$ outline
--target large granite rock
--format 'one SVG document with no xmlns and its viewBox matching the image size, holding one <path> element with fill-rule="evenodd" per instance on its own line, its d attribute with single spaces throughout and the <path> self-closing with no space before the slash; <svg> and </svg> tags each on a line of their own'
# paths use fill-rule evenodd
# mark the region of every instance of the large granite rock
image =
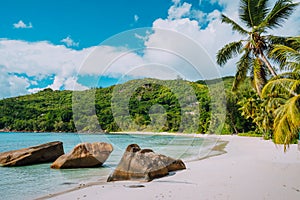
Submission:
<svg viewBox="0 0 300 200">
<path fill-rule="evenodd" d="M 142 149 L 136 144 L 130 144 L 127 148 L 120 162 L 112 174 L 108 178 L 108 182 L 112 181 L 133 180 L 151 181 L 151 180 L 165 176 L 169 174 L 169 172 L 179 170 L 186 169 L 185 164 L 180 160 L 176 160 L 172 158 L 168 157 L 164 155 L 154 153 L 151 149 Z"/>
<path fill-rule="evenodd" d="M 54 141 L 56 142 L 52 142 L 31 147 L 18 150 L 16 150 L 0 153 L 0 166 L 6 166 L 4 167 L 15 166 L 22 166 L 36 164 L 48 162 L 52 162 L 58 158 L 60 156 L 64 154 L 63 146 L 62 142 L 58 141 Z"/>
<path fill-rule="evenodd" d="M 106 161 L 113 149 L 112 145 L 107 143 L 101 142 L 96 142 L 94 143 L 82 143 L 77 145 L 70 153 L 60 156 L 51 166 L 51 168 L 57 168 L 55 169 L 64 168 L 81 168 L 92 167 L 96 167 L 100 166 Z"/>
</svg>

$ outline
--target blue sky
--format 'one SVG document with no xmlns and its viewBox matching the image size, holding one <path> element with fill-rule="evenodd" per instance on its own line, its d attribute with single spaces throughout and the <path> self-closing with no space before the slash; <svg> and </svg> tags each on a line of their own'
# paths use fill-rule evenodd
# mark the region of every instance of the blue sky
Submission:
<svg viewBox="0 0 300 200">
<path fill-rule="evenodd" d="M 214 62 L 215 52 L 230 40 L 234 40 L 240 37 L 231 31 L 230 27 L 221 24 L 219 17 L 222 12 L 235 19 L 237 15 L 238 1 L 222 0 L 103 0 L 45 0 L 41 1 L 35 0 L 1 0 L 0 13 L 0 86 L 1 87 L 0 98 L 22 95 L 38 91 L 48 87 L 55 89 L 85 89 L 96 85 L 105 87 L 118 82 L 122 82 L 122 78 L 149 76 L 155 78 L 175 78 L 178 74 L 189 80 L 196 80 L 202 78 L 212 78 L 217 76 L 208 73 L 210 65 L 202 69 L 200 76 L 194 76 L 193 70 L 189 70 L 188 64 L 176 57 L 156 51 L 145 50 L 138 52 L 130 52 L 131 44 L 139 44 L 146 49 L 152 47 L 161 48 L 165 42 L 163 33 L 158 31 L 147 31 L 153 29 L 166 29 L 184 34 L 196 43 L 201 45 L 207 54 L 203 58 L 208 57 Z M 127 51 L 125 58 L 124 56 L 114 63 L 105 73 L 94 70 L 104 62 L 102 58 L 113 58 L 125 53 Z M 299 23 L 299 14 L 296 14 L 281 32 L 298 35 L 300 30 L 295 30 L 295 23 Z M 101 44 L 105 47 L 97 47 L 100 53 L 97 60 L 92 62 L 99 64 L 93 68 L 82 64 L 94 54 L 97 44 Z M 172 72 L 150 70 L 145 66 L 154 63 L 164 66 L 168 65 L 174 67 Z M 222 68 L 218 69 L 221 76 L 234 74 L 233 62 Z M 169 43 L 166 50 L 177 51 L 177 44 L 173 42 L 173 46 Z M 147 29 L 134 30 L 133 29 L 147 27 Z M 184 73 L 179 70 L 186 66 Z M 136 70 L 139 66 L 142 70 Z"/>
<path fill-rule="evenodd" d="M 29 41 L 49 41 L 54 44 L 62 44 L 61 40 L 68 37 L 72 38 L 79 45 L 71 48 L 79 49 L 97 45 L 104 40 L 114 35 L 132 28 L 145 27 L 151 27 L 153 22 L 159 18 L 166 18 L 168 15 L 168 9 L 174 3 L 169 0 L 114 0 L 110 1 L 106 0 L 101 1 L 97 0 L 47 0 L 43 1 L 35 0 L 6 0 L 1 2 L 0 15 L 1 22 L 0 25 L 0 34 L 1 38 L 5 38 Z M 185 1 L 191 3 L 193 7 L 202 9 L 208 12 L 221 7 L 215 3 L 211 5 L 208 1 L 203 1 L 195 0 Z M 18 23 L 20 20 L 27 25 L 31 22 L 32 28 L 14 28 L 13 24 Z"/>
<path fill-rule="evenodd" d="M 73 40 L 80 43 L 79 47 L 84 48 L 99 44 L 102 41 L 111 36 L 134 27 L 147 26 L 151 26 L 152 22 L 157 18 L 167 16 L 167 10 L 171 3 L 170 1 L 153 0 L 149 1 L 131 0 L 132 1 L 121 0 L 117 1 L 81 0 L 47 0 L 43 1 L 33 0 L 7 0 L 1 3 L 0 16 L 1 22 L 0 26 L 1 32 L 1 37 L 13 39 L 20 39 L 28 41 L 37 41 L 46 40 L 56 44 L 60 44 L 61 39 L 69 36 L 75 39 Z M 33 29 L 14 29 L 13 24 L 18 22 L 20 19 L 26 24 L 32 23 Z M 137 15 L 139 19 L 135 22 L 134 15 Z"/>
</svg>

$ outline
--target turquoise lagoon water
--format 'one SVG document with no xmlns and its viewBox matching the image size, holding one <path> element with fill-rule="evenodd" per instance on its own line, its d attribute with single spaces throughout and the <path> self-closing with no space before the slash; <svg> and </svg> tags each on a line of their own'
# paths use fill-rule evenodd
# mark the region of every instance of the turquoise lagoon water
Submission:
<svg viewBox="0 0 300 200">
<path fill-rule="evenodd" d="M 101 181 L 105 182 L 107 177 L 118 163 L 125 149 L 129 144 L 136 143 L 142 148 L 152 148 L 155 152 L 164 154 L 175 158 L 179 158 L 185 161 L 200 159 L 208 155 L 210 148 L 216 143 L 217 139 L 176 136 L 169 135 L 165 136 L 157 135 L 116 134 L 86 134 L 64 133 L 0 133 L 0 152 L 18 149 L 36 145 L 53 141 L 62 141 L 66 153 L 72 150 L 76 144 L 83 142 L 107 142 L 112 144 L 114 149 L 104 166 L 99 168 L 75 169 L 67 169 L 59 170 L 50 168 L 51 163 L 20 167 L 0 167 L 0 199 L 12 200 L 23 199 L 32 199 L 77 187 L 81 184 L 90 182 Z"/>
</svg>

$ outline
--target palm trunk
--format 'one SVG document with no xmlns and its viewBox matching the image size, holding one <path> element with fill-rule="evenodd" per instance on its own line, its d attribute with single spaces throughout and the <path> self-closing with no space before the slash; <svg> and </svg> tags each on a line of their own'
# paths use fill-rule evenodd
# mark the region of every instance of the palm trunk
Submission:
<svg viewBox="0 0 300 200">
<path fill-rule="evenodd" d="M 232 114 L 231 112 L 230 117 L 230 121 L 234 130 L 236 135 L 238 135 L 239 132 L 238 131 L 235 125 Z"/>
<path fill-rule="evenodd" d="M 260 50 L 260 53 L 259 51 L 262 60 L 266 66 L 267 66 L 273 77 L 277 76 L 277 74 L 274 69 L 271 65 L 268 60 L 265 56 L 263 52 Z"/>
</svg>

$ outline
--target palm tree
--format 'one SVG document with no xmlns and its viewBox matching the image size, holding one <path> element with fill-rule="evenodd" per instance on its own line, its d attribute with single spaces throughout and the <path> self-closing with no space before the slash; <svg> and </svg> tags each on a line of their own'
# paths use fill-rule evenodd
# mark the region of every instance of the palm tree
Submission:
<svg viewBox="0 0 300 200">
<path fill-rule="evenodd" d="M 260 96 L 261 95 L 261 91 L 267 80 L 268 75 L 277 76 L 275 69 L 271 64 L 268 57 L 269 53 L 273 48 L 274 44 L 283 43 L 286 38 L 275 36 L 265 34 L 270 30 L 281 26 L 283 21 L 289 17 L 299 3 L 294 3 L 289 0 L 277 0 L 272 9 L 268 7 L 269 0 L 240 0 L 240 11 L 239 16 L 241 21 L 247 29 L 240 25 L 236 22 L 223 14 L 222 15 L 222 23 L 226 23 L 230 25 L 234 31 L 236 31 L 247 38 L 241 40 L 229 43 L 217 52 L 217 63 L 222 66 L 230 59 L 240 54 L 242 54 L 237 64 L 237 70 L 233 86 L 233 90 L 237 89 L 240 83 L 245 80 L 248 72 L 251 72 L 252 82 L 254 87 Z"/>
<path fill-rule="evenodd" d="M 284 149 L 286 152 L 286 147 L 296 139 L 299 137 L 300 125 L 300 70 L 295 70 L 295 71 L 282 74 L 275 77 L 270 80 L 265 86 L 262 91 L 262 98 L 265 99 L 271 98 L 273 102 L 277 102 L 274 113 L 273 134 L 274 142 L 280 144 L 284 144 Z"/>
<path fill-rule="evenodd" d="M 285 151 L 287 145 L 291 143 L 299 137 L 300 125 L 300 36 L 286 39 L 290 46 L 282 45 L 275 45 L 273 50 L 270 52 L 270 56 L 280 60 L 284 69 L 289 69 L 290 71 L 277 76 L 271 79 L 265 86 L 262 91 L 262 97 L 265 99 L 272 97 L 272 101 L 276 101 L 278 105 L 274 113 L 274 117 L 275 117 L 273 126 L 274 142 L 277 143 L 283 143 L 285 146 Z"/>
</svg>

